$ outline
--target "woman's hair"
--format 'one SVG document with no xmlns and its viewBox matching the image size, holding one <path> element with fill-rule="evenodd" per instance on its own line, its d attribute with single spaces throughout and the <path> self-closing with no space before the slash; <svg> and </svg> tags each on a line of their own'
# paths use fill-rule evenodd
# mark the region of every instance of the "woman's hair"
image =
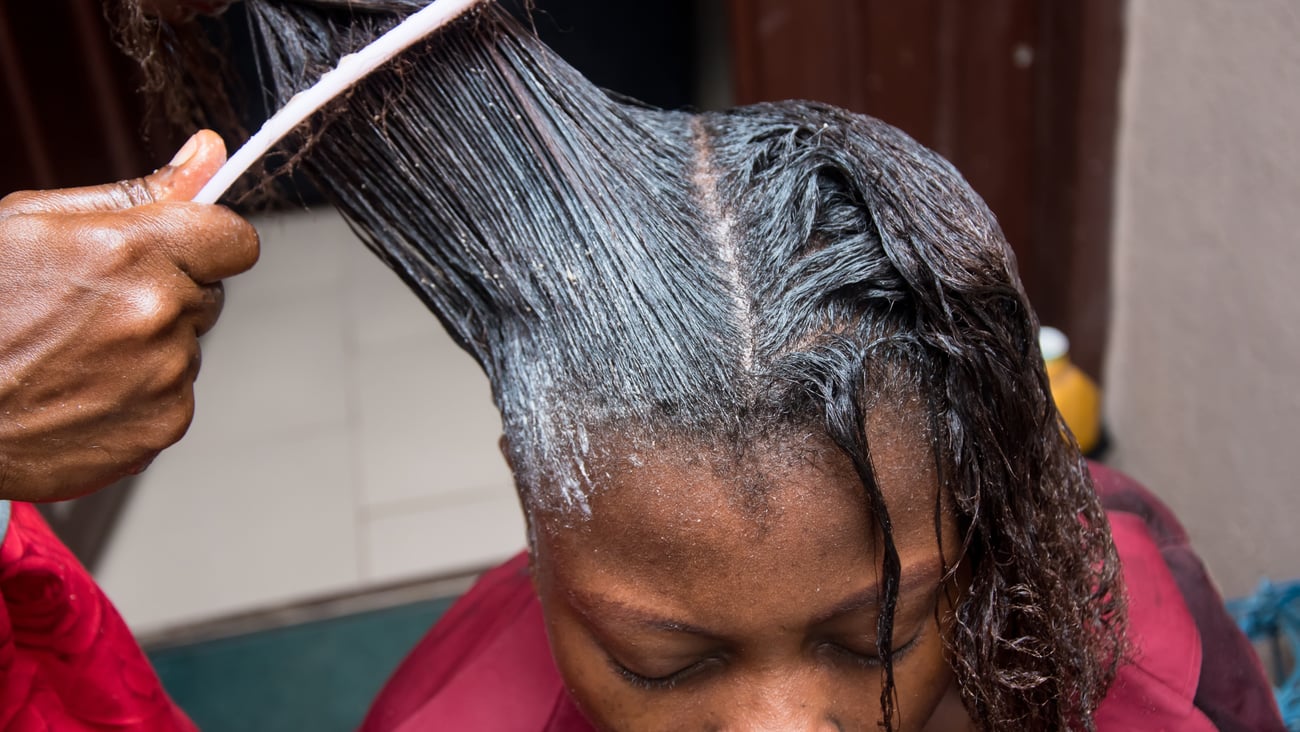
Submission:
<svg viewBox="0 0 1300 732">
<path fill-rule="evenodd" d="M 891 393 L 919 395 L 942 492 L 934 512 L 955 511 L 964 544 L 942 551 L 966 566 L 971 584 L 959 602 L 949 646 L 966 708 L 982 729 L 1087 729 L 1122 654 L 1123 604 L 1117 559 L 1085 465 L 1052 404 L 1037 341 L 1037 323 L 1015 273 L 1014 259 L 990 211 L 948 163 L 888 124 L 807 101 L 763 104 L 715 114 L 655 110 L 597 89 L 503 11 L 487 4 L 373 76 L 301 135 L 302 163 L 368 246 L 413 289 L 487 373 L 501 414 L 520 491 L 529 509 L 584 512 L 599 482 L 589 469 L 610 437 L 648 448 L 669 438 L 740 446 L 793 430 L 820 429 L 854 462 L 884 547 L 882 605 L 877 634 L 884 663 L 883 721 L 892 727 L 896 693 L 889 656 L 900 569 L 886 500 L 875 479 L 865 417 Z M 279 104 L 422 2 L 415 0 L 329 2 L 248 0 L 265 82 Z"/>
</svg>

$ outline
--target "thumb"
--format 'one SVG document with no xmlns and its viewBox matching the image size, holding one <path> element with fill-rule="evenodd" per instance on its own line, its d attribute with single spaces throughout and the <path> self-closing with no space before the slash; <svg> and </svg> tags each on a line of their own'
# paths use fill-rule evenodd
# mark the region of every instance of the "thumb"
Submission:
<svg viewBox="0 0 1300 732">
<path fill-rule="evenodd" d="M 120 210 L 160 201 L 189 201 L 215 173 L 225 161 L 225 146 L 219 135 L 210 130 L 200 130 L 187 141 L 170 163 L 146 177 L 95 186 L 38 191 L 23 191 L 12 193 L 0 201 L 0 219 L 14 214 L 62 212 L 73 213 Z"/>
<path fill-rule="evenodd" d="M 142 180 L 154 201 L 190 201 L 226 160 L 226 152 L 223 140 L 214 131 L 204 129 L 194 134 L 176 154 L 170 163 Z"/>
</svg>

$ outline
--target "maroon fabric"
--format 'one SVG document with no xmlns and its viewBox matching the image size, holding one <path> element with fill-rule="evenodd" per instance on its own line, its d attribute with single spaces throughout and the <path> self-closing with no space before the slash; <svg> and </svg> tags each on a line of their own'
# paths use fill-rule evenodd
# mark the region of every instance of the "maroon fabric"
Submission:
<svg viewBox="0 0 1300 732">
<path fill-rule="evenodd" d="M 1254 649 L 1228 613 L 1222 598 L 1190 544 L 1186 531 L 1168 507 L 1149 491 L 1129 477 L 1100 465 L 1092 465 L 1091 470 L 1098 495 L 1111 515 L 1121 512 L 1138 517 L 1142 520 L 1170 570 L 1200 634 L 1204 658 L 1213 660 L 1201 666 L 1195 703 L 1221 732 L 1286 732 L 1272 690 Z"/>
<path fill-rule="evenodd" d="M 527 572 L 527 557 L 522 554 L 485 575 L 409 655 L 374 703 L 362 732 L 416 732 L 439 729 L 504 732 L 593 732 L 569 696 L 551 657 L 540 607 Z M 1109 514 L 1129 593 L 1131 662 L 1125 665 L 1097 715 L 1099 732 L 1213 732 L 1216 728 L 1204 709 L 1219 713 L 1235 700 L 1198 693 L 1198 686 L 1218 673 L 1202 668 L 1201 616 L 1192 612 L 1165 558 L 1168 548 L 1186 544 L 1185 533 L 1161 503 L 1130 489 L 1137 485 L 1105 468 L 1095 468 L 1100 491 L 1125 506 Z M 1243 706 L 1256 715 L 1225 717 L 1232 724 L 1254 725 L 1243 727 L 1219 726 L 1221 732 L 1238 729 L 1273 730 L 1277 714 L 1262 678 L 1245 674 L 1234 690 L 1256 700 Z M 1210 623 L 1212 647 L 1238 649 L 1233 635 Z M 1252 652 L 1241 657 L 1247 668 L 1259 669 Z M 1206 595 L 1194 595 L 1192 604 L 1199 608 Z"/>
<path fill-rule="evenodd" d="M 552 659 L 540 607 L 529 576 L 527 555 L 523 553 L 485 574 L 466 595 L 460 599 L 410 653 L 373 704 L 360 732 L 409 732 L 417 730 L 445 730 L 509 732 L 594 732 L 571 702 Z"/>
<path fill-rule="evenodd" d="M 1120 668 L 1117 678 L 1096 713 L 1095 721 L 1098 732 L 1215 732 L 1215 727 L 1193 703 L 1202 659 L 1200 638 L 1195 623 L 1157 546 L 1140 517 L 1117 511 L 1109 515 L 1112 533 L 1120 558 L 1125 586 L 1128 590 L 1129 648 L 1127 662 Z"/>
<path fill-rule="evenodd" d="M 58 541 L 34 507 L 14 502 L 8 530 L 0 547 L 0 730 L 7 732 L 126 732 L 194 732 L 194 726 L 167 697 L 149 663 L 118 614 L 76 558 Z"/>
</svg>

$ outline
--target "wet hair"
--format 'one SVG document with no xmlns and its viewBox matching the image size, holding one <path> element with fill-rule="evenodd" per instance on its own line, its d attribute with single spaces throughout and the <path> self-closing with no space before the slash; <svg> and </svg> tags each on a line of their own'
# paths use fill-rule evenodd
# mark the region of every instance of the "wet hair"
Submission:
<svg viewBox="0 0 1300 732">
<path fill-rule="evenodd" d="M 182 129 L 191 130 L 201 125 L 213 127 L 224 133 L 236 132 L 240 128 L 225 95 L 215 96 L 215 105 L 209 103 L 214 97 L 203 91 L 225 86 L 224 58 L 216 53 L 197 23 L 170 24 L 147 13 L 141 0 L 110 0 L 104 4 L 114 19 L 115 41 L 121 49 L 141 62 L 140 90 L 151 105 L 158 105 L 146 115 L 146 124 L 161 122 Z"/>
<path fill-rule="evenodd" d="M 891 390 L 919 395 L 941 488 L 934 524 L 950 509 L 958 518 L 963 546 L 942 548 L 948 570 L 962 562 L 970 576 L 948 642 L 963 701 L 981 729 L 1093 729 L 1092 717 L 1122 658 L 1123 600 L 1115 552 L 1085 465 L 1053 406 L 1037 342 L 1037 321 L 1020 285 L 1011 252 L 990 211 L 949 164 L 895 128 L 871 118 L 813 102 L 762 104 L 715 114 L 652 109 L 597 89 L 499 8 L 485 5 L 364 83 L 302 135 L 302 163 L 369 247 L 412 288 L 489 376 L 521 494 L 529 509 L 584 513 L 598 484 L 589 468 L 609 436 L 649 447 L 666 438 L 736 444 L 760 442 L 785 430 L 821 430 L 853 461 L 884 548 L 878 642 L 884 663 L 883 725 L 893 728 L 896 700 L 890 649 L 900 570 L 888 504 L 875 478 L 865 418 Z M 248 0 L 266 83 L 278 104 L 422 2 Z"/>
</svg>

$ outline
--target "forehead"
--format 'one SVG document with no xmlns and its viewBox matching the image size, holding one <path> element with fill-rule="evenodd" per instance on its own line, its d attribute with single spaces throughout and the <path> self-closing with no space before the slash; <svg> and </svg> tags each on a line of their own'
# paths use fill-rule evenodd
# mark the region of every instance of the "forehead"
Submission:
<svg viewBox="0 0 1300 732">
<path fill-rule="evenodd" d="M 584 541 L 615 544 L 638 551 L 629 553 L 629 558 L 643 557 L 661 565 L 682 567 L 716 555 L 720 549 L 736 550 L 763 545 L 779 547 L 802 529 L 811 528 L 828 506 L 846 513 L 861 514 L 861 489 L 849 462 L 824 446 L 791 442 L 743 454 L 725 454 L 708 447 L 680 448 L 648 454 L 634 453 L 612 461 L 591 501 L 591 519 L 573 527 Z M 865 531 L 864 516 L 844 523 Z M 819 533 L 829 540 L 832 527 L 821 526 Z"/>
<path fill-rule="evenodd" d="M 533 517 L 539 528 L 539 558 L 571 582 L 584 582 L 584 575 L 624 575 L 662 582 L 707 584 L 721 572 L 772 578 L 793 568 L 842 563 L 859 567 L 876 565 L 878 538 L 854 463 L 825 437 L 806 432 L 733 450 L 682 441 L 654 449 L 611 450 L 593 474 L 596 479 L 588 517 L 560 516 Z M 935 484 L 931 450 L 911 421 L 878 417 L 867 426 L 874 472 L 893 520 L 895 541 L 902 553 L 913 553 L 934 547 Z"/>
</svg>

